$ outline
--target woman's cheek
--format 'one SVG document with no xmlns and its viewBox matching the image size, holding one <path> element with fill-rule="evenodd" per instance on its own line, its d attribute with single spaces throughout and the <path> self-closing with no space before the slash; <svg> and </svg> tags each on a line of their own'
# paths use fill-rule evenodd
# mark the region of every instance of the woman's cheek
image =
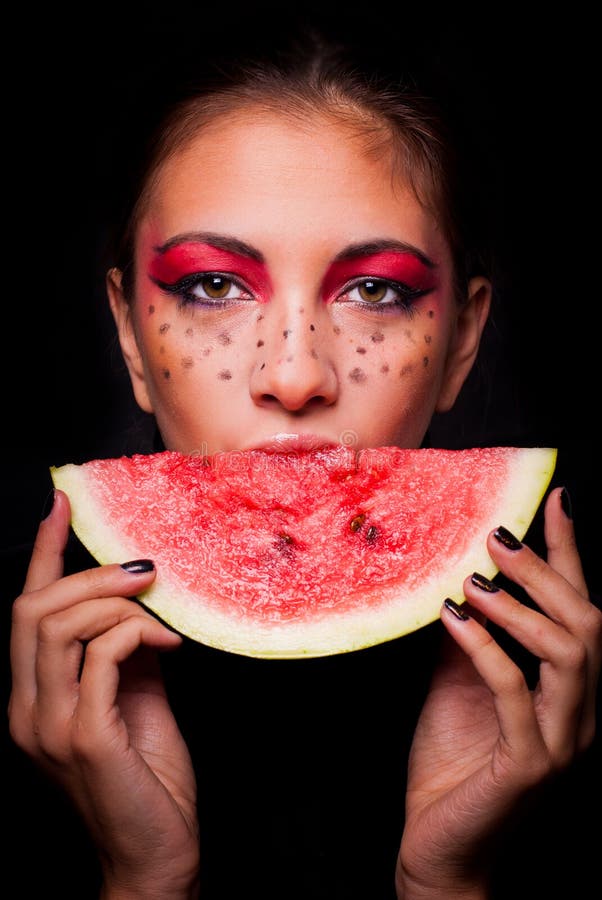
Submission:
<svg viewBox="0 0 602 900">
<path fill-rule="evenodd" d="M 188 315 L 178 311 L 177 315 L 162 312 L 156 304 L 149 304 L 143 330 L 143 343 L 147 351 L 147 368 L 157 389 L 183 387 L 200 377 L 211 378 L 219 383 L 227 383 L 234 378 L 236 366 L 236 341 L 228 327 L 221 324 L 211 329 L 201 328 L 192 312 Z"/>
<path fill-rule="evenodd" d="M 386 378 L 387 383 L 411 381 L 428 384 L 435 379 L 440 366 L 440 342 L 437 335 L 434 310 L 430 310 L 419 322 L 396 323 L 392 329 L 388 323 L 383 327 L 377 326 L 370 329 L 363 329 L 360 334 L 351 334 L 336 324 L 333 329 L 333 337 L 345 345 L 345 379 L 354 386 L 367 385 Z"/>
</svg>

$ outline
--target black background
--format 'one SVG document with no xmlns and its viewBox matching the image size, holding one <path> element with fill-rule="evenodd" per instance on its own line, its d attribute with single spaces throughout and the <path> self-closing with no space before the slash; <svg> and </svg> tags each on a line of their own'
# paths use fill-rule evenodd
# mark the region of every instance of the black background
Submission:
<svg viewBox="0 0 602 900">
<path fill-rule="evenodd" d="M 163 73 L 168 81 L 182 60 L 220 44 L 274 35 L 295 17 L 278 4 L 231 5 L 213 11 L 202 5 L 118 6 L 103 3 L 85 11 L 17 15 L 5 36 L 18 52 L 7 79 L 4 179 L 5 219 L 3 298 L 5 313 L 2 459 L 4 586 L 2 600 L 5 609 L 19 590 L 23 571 L 9 565 L 31 543 L 49 487 L 48 466 L 126 452 L 136 436 L 137 415 L 114 338 L 104 292 L 104 245 L 111 214 L 117 163 L 140 88 Z M 544 445 L 560 448 L 555 483 L 567 484 L 572 498 L 578 539 L 591 587 L 601 593 L 598 563 L 598 511 L 601 492 L 596 435 L 600 406 L 600 344 L 597 228 L 598 208 L 594 129 L 597 120 L 595 22 L 577 6 L 524 20 L 521 7 L 504 4 L 439 11 L 378 5 L 350 10 L 344 5 L 309 3 L 297 17 L 363 40 L 370 52 L 395 53 L 441 82 L 475 122 L 491 165 L 498 258 L 497 302 L 481 358 L 455 410 L 434 424 L 433 442 L 451 447 L 484 444 Z M 590 830 L 581 857 L 575 867 L 588 873 L 594 841 Z"/>
</svg>

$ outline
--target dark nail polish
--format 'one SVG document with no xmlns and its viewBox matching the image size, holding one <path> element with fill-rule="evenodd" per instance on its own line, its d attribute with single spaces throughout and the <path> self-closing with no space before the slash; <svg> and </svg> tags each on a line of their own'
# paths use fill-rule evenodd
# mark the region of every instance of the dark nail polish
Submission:
<svg viewBox="0 0 602 900">
<path fill-rule="evenodd" d="M 468 615 L 456 602 L 449 598 L 444 600 L 444 605 L 458 620 L 465 621 L 469 619 Z"/>
<path fill-rule="evenodd" d="M 499 526 L 494 533 L 494 537 L 509 550 L 514 551 L 518 551 L 524 546 L 512 533 L 503 526 Z"/>
<path fill-rule="evenodd" d="M 560 497 L 562 509 L 565 514 L 568 518 L 572 520 L 573 518 L 572 504 L 570 496 L 566 488 L 563 486 Z"/>
<path fill-rule="evenodd" d="M 44 521 L 51 513 L 54 505 L 55 495 L 55 490 L 51 489 L 44 502 L 41 515 L 41 521 Z"/>
<path fill-rule="evenodd" d="M 124 570 L 131 574 L 140 574 L 149 572 L 155 569 L 153 561 L 146 559 L 139 559 L 123 563 L 121 566 Z"/>
<path fill-rule="evenodd" d="M 472 584 L 482 590 L 491 593 L 499 592 L 499 587 L 487 578 L 479 573 L 478 572 L 474 572 L 471 577 Z"/>
</svg>

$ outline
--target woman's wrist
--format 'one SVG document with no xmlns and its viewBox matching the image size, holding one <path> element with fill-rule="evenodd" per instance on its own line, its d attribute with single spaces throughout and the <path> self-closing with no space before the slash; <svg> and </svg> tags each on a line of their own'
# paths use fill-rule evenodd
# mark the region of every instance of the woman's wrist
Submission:
<svg viewBox="0 0 602 900">
<path fill-rule="evenodd" d="M 101 890 L 99 900 L 163 900 L 168 897 L 172 900 L 198 900 L 200 894 L 198 882 L 188 890 L 182 891 L 178 889 L 174 890 L 164 887 L 159 888 L 155 887 L 149 892 L 149 887 L 128 887 L 104 884 Z"/>
<path fill-rule="evenodd" d="M 478 880 L 451 880 L 435 882 L 427 877 L 423 880 L 411 875 L 398 863 L 396 874 L 396 888 L 397 900 L 489 900 L 489 892 L 485 884 Z"/>
<path fill-rule="evenodd" d="M 200 893 L 199 879 L 197 878 L 185 884 L 166 883 L 155 879 L 151 885 L 146 880 L 144 884 L 134 882 L 130 883 L 118 882 L 113 879 L 104 879 L 98 900 L 163 900 L 167 897 L 171 900 L 198 900 Z"/>
</svg>

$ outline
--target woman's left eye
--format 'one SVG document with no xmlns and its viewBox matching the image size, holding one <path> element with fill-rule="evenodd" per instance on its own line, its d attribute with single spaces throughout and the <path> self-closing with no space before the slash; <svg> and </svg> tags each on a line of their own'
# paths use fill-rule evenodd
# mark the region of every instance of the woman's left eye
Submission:
<svg viewBox="0 0 602 900">
<path fill-rule="evenodd" d="M 338 299 L 344 302 L 351 302 L 362 306 L 383 307 L 401 307 L 409 311 L 413 301 L 427 293 L 425 289 L 412 288 L 401 283 L 383 279 L 367 278 L 346 287 Z"/>
</svg>

